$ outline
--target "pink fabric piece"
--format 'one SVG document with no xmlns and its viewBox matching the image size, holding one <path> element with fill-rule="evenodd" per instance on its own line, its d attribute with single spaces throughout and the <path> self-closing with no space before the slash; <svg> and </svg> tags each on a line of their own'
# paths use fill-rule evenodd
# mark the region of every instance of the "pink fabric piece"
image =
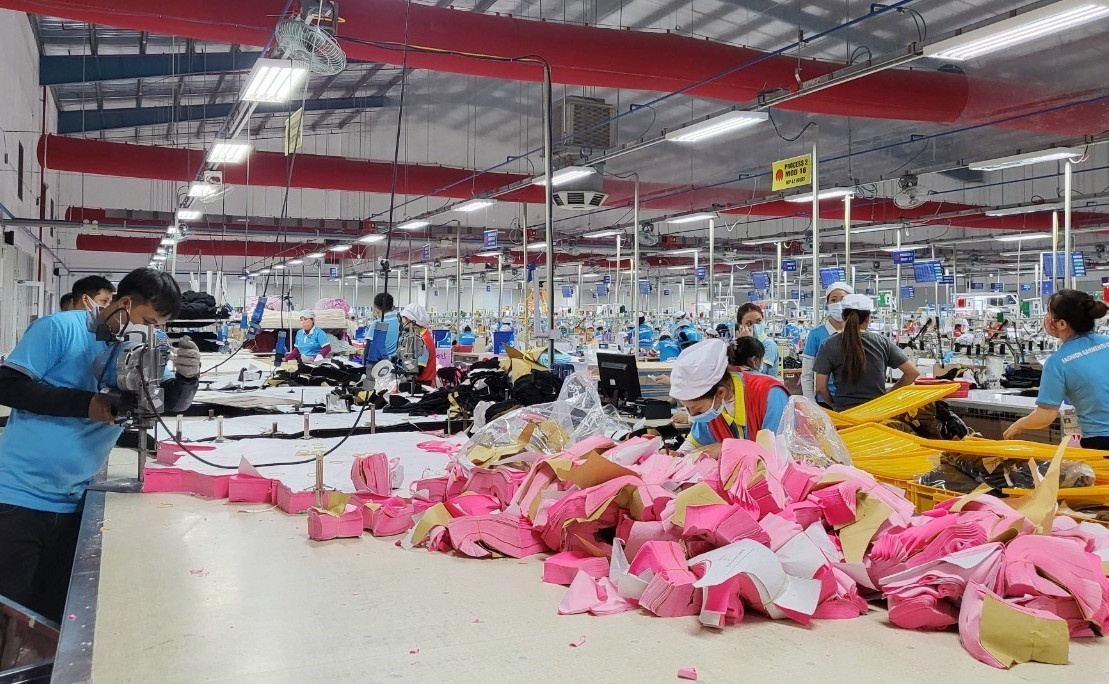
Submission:
<svg viewBox="0 0 1109 684">
<path fill-rule="evenodd" d="M 487 515 L 501 510 L 500 501 L 494 497 L 480 494 L 464 494 L 448 499 L 443 503 L 453 517 L 466 516 L 476 516 Z"/>
<path fill-rule="evenodd" d="M 1002 593 L 1007 596 L 1017 596 L 1028 594 L 1059 597 L 1072 596 L 1077 603 L 1084 618 L 1091 619 L 1105 612 L 1104 607 L 1109 598 L 1109 583 L 1095 557 L 1085 552 L 1083 544 L 1079 541 L 1040 535 L 1020 536 L 1008 544 L 1004 556 L 1002 572 Z"/>
<path fill-rule="evenodd" d="M 543 567 L 542 581 L 549 583 L 563 585 L 569 585 L 578 572 L 584 572 L 595 579 L 608 576 L 609 570 L 609 561 L 605 558 L 590 556 L 575 552 L 565 551 L 553 555 L 544 560 Z"/>
<path fill-rule="evenodd" d="M 364 529 L 370 531 L 373 536 L 378 537 L 392 536 L 406 533 L 414 524 L 415 511 L 412 502 L 398 497 L 390 497 L 381 502 L 369 501 L 361 503 L 361 510 Z"/>
<path fill-rule="evenodd" d="M 856 498 L 857 490 L 839 485 L 826 487 L 812 491 L 809 496 L 810 501 L 814 501 L 820 508 L 829 525 L 842 526 L 854 522 L 856 518 Z"/>
<path fill-rule="evenodd" d="M 964 596 L 965 588 L 971 583 L 987 588 L 996 586 L 1001 570 L 1003 547 L 998 542 L 956 552 L 944 557 L 880 579 L 883 591 L 889 600 L 889 618 L 896 626 L 913 629 L 943 629 L 958 622 L 958 600 Z"/>
<path fill-rule="evenodd" d="M 947 556 L 955 552 L 980 546 L 986 543 L 987 538 L 984 528 L 975 522 L 960 522 L 943 528 L 920 553 L 906 560 L 906 567 L 915 567 Z"/>
<path fill-rule="evenodd" d="M 562 453 L 563 456 L 575 459 L 581 459 L 591 452 L 595 451 L 603 453 L 615 446 L 615 442 L 603 435 L 598 434 L 586 438 L 571 446 Z"/>
<path fill-rule="evenodd" d="M 723 583 L 703 588 L 702 603 L 699 619 L 702 625 L 721 630 L 725 625 L 735 624 L 741 621 L 744 615 L 744 608 L 737 589 L 738 582 L 736 578 L 731 578 Z"/>
<path fill-rule="evenodd" d="M 776 552 L 783 545 L 795 536 L 803 532 L 803 528 L 796 522 L 775 513 L 764 517 L 758 522 L 770 539 L 768 546 Z"/>
<path fill-rule="evenodd" d="M 464 486 L 464 491 L 495 497 L 503 504 L 502 508 L 512 502 L 515 495 L 526 477 L 526 473 L 501 467 L 491 469 L 481 468 L 474 468 Z"/>
<path fill-rule="evenodd" d="M 602 602 L 590 608 L 589 612 L 596 616 L 610 615 L 625 612 L 636 608 L 633 604 L 619 594 L 618 587 L 606 576 L 597 579 L 598 593 L 604 597 Z"/>
<path fill-rule="evenodd" d="M 1052 614 L 1066 621 L 1071 638 L 1092 638 L 1101 634 L 1093 630 L 1092 623 L 1084 618 L 1076 601 L 1071 597 L 1060 598 L 1047 596 L 1025 596 L 1008 599 L 1011 603 L 1024 606 Z"/>
<path fill-rule="evenodd" d="M 309 538 L 315 541 L 324 541 L 344 537 L 360 537 L 363 530 L 363 521 L 362 514 L 358 507 L 348 504 L 340 515 L 336 516 L 327 511 L 314 508 L 309 510 L 308 519 L 308 528 Z"/>
<path fill-rule="evenodd" d="M 628 572 L 633 575 L 640 575 L 648 569 L 656 574 L 669 570 L 685 570 L 687 566 L 687 560 L 680 544 L 676 542 L 656 541 L 648 541 L 642 545 L 631 561 Z"/>
<path fill-rule="evenodd" d="M 624 441 L 604 451 L 602 457 L 625 466 L 635 464 L 656 453 L 662 448 L 663 442 L 661 437 L 654 437 L 638 436 Z"/>
<path fill-rule="evenodd" d="M 190 470 L 171 468 L 157 468 L 147 467 L 144 473 L 143 493 L 185 493 L 204 498 L 215 499 L 227 498 L 230 479 L 233 475 L 210 475 Z"/>
<path fill-rule="evenodd" d="M 811 501 L 794 502 L 787 504 L 782 510 L 779 515 L 785 520 L 794 522 L 803 528 L 807 528 L 811 525 L 815 523 L 824 521 L 821 507 L 818 503 Z"/>
<path fill-rule="evenodd" d="M 678 669 L 677 676 L 680 679 L 695 681 L 698 679 L 698 676 L 696 668 L 690 667 L 682 667 Z"/>
<path fill-rule="evenodd" d="M 341 309 L 349 316 L 351 309 L 350 305 L 345 299 L 339 298 L 324 298 L 318 300 L 312 308 L 315 311 L 330 309 Z M 268 301 L 267 306 L 268 309 Z"/>
<path fill-rule="evenodd" d="M 806 498 L 821 476 L 822 471 L 814 466 L 800 463 L 790 463 L 785 467 L 781 481 L 788 500 L 793 501 L 800 501 Z"/>
<path fill-rule="evenodd" d="M 766 545 L 770 545 L 770 537 L 757 521 L 738 505 L 711 504 L 713 505 L 689 506 L 686 510 L 683 538 L 694 539 L 709 541 L 716 546 L 723 546 L 741 539 L 752 539 Z"/>
<path fill-rule="evenodd" d="M 460 552 L 468 556 L 480 558 L 488 557 L 494 552 L 514 558 L 521 558 L 549 550 L 538 533 L 527 518 L 506 514 L 474 515 L 453 518 L 446 523 L 451 545 Z"/>
<path fill-rule="evenodd" d="M 946 514 L 940 517 L 930 518 L 915 518 L 914 522 L 919 523 L 904 529 L 895 529 L 876 537 L 868 554 L 865 562 L 875 576 L 880 577 L 890 574 L 901 568 L 909 558 L 924 549 L 934 536 L 947 527 L 956 524 L 959 516 Z"/>
<path fill-rule="evenodd" d="M 651 541 L 675 542 L 679 539 L 678 535 L 673 534 L 664 528 L 664 523 L 660 521 L 635 521 L 629 517 L 625 528 L 618 524 L 617 536 L 625 541 L 625 553 L 633 559 L 645 543 Z"/>
<path fill-rule="evenodd" d="M 595 606 L 601 604 L 605 597 L 601 597 L 601 591 L 595 579 L 583 571 L 579 571 L 572 580 L 567 591 L 558 607 L 558 613 L 562 615 L 579 614 L 585 613 Z"/>
<path fill-rule="evenodd" d="M 660 617 L 678 617 L 695 615 L 699 613 L 703 598 L 702 589 L 692 586 L 698 576 L 687 570 L 664 570 L 654 576 L 648 583 L 639 600 L 640 606 Z"/>
<path fill-rule="evenodd" d="M 351 476 L 355 491 L 387 496 L 392 492 L 392 474 L 398 463 L 398 459 L 389 460 L 385 453 L 375 453 L 362 456 L 356 456 L 353 461 L 351 471 Z"/>
<path fill-rule="evenodd" d="M 228 498 L 230 502 L 253 503 L 273 503 L 276 497 L 276 481 L 268 478 L 260 478 L 247 475 L 237 474 L 230 477 L 228 483 Z"/>
<path fill-rule="evenodd" d="M 296 514 L 303 513 L 315 506 L 315 496 L 313 490 L 307 490 L 296 492 L 291 491 L 287 486 L 278 481 L 276 487 L 275 503 L 280 511 L 290 514 Z M 328 492 L 324 492 L 324 503 L 326 507 L 331 497 Z"/>
<path fill-rule="evenodd" d="M 171 439 L 159 442 L 156 449 L 155 460 L 159 463 L 167 465 L 174 465 L 185 453 L 179 444 Z M 213 451 L 216 447 L 208 444 L 200 443 L 183 442 L 189 450 L 199 454 L 208 451 Z"/>
<path fill-rule="evenodd" d="M 778 462 L 757 443 L 747 440 L 727 439 L 722 443 L 719 461 L 719 478 L 720 486 L 725 488 L 726 500 L 743 505 L 753 516 L 760 517 L 760 512 L 778 512 L 787 502 L 786 494 L 775 468 Z M 754 493 L 749 489 L 761 463 L 764 469 L 765 479 L 755 485 Z M 727 483 L 734 479 L 732 485 L 727 488 Z"/>
<path fill-rule="evenodd" d="M 444 440 L 430 440 L 416 444 L 417 448 L 429 453 L 438 453 L 453 456 L 457 454 L 461 451 L 461 445 Z"/>
</svg>

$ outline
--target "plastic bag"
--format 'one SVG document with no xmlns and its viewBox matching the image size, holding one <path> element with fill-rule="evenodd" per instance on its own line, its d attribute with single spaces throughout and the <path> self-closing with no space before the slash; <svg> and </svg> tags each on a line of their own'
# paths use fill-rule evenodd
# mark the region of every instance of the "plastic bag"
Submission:
<svg viewBox="0 0 1109 684">
<path fill-rule="evenodd" d="M 813 402 L 802 396 L 792 396 L 788 401 L 776 433 L 779 438 L 779 443 L 783 443 L 795 460 L 820 467 L 828 467 L 834 464 L 852 465 L 852 461 L 845 445 L 832 423 L 827 413 Z"/>
<path fill-rule="evenodd" d="M 1033 489 L 1051 465 L 1049 460 L 1033 461 L 1038 475 L 1033 476 L 1029 460 L 982 458 L 978 456 L 944 452 L 941 456 L 939 466 L 916 479 L 921 484 L 965 493 L 975 490 L 979 484 L 985 484 L 994 489 Z M 1062 460 L 1060 466 L 1060 488 L 1084 487 L 1094 485 L 1095 473 L 1089 465 L 1081 462 Z"/>
<path fill-rule="evenodd" d="M 465 460 L 485 462 L 488 457 L 501 462 L 509 462 L 515 454 L 526 452 L 554 454 L 587 437 L 600 434 L 611 436 L 627 433 L 628 428 L 613 407 L 602 403 L 594 381 L 586 373 L 575 373 L 566 379 L 556 401 L 517 409 L 490 421 L 475 432 L 462 448 L 461 453 Z"/>
</svg>

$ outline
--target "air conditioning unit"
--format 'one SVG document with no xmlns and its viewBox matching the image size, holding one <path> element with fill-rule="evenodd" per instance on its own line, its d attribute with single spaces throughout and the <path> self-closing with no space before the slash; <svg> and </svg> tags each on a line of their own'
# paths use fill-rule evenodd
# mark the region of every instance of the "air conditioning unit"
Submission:
<svg viewBox="0 0 1109 684">
<path fill-rule="evenodd" d="M 595 151 L 607 150 L 615 146 L 615 130 L 611 119 L 615 114 L 615 106 L 608 103 L 604 99 L 578 96 L 569 96 L 556 101 L 553 105 L 553 118 L 552 125 L 557 154 L 569 150 L 585 149 Z"/>
<path fill-rule="evenodd" d="M 582 177 L 577 177 L 559 184 L 556 179 L 553 195 L 553 201 L 556 206 L 564 209 L 579 210 L 586 210 L 598 208 L 604 203 L 608 196 L 604 191 L 604 179 L 602 173 L 595 172 Z"/>
</svg>

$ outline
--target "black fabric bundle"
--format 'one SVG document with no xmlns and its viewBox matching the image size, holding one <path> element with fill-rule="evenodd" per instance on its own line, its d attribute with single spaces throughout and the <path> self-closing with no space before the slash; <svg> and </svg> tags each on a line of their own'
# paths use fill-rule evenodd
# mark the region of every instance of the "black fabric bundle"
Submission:
<svg viewBox="0 0 1109 684">
<path fill-rule="evenodd" d="M 513 398 L 523 406 L 528 406 L 556 401 L 563 384 L 562 379 L 547 371 L 534 371 L 519 378 L 513 385 L 511 394 Z"/>
<path fill-rule="evenodd" d="M 973 491 L 982 483 L 996 490 L 1009 489 L 1034 489 L 1039 479 L 1033 477 L 1028 460 L 1007 460 L 997 463 L 993 460 L 971 455 L 944 452 L 940 459 L 940 465 L 916 479 L 920 484 L 965 493 Z M 1095 478 L 1092 468 L 1080 462 L 1063 460 L 1060 467 L 1060 487 L 1064 488 L 1092 486 Z M 1039 477 L 1045 475 L 1051 462 L 1047 460 L 1033 461 Z"/>
<path fill-rule="evenodd" d="M 1042 374 L 1042 370 L 1023 367 L 1007 367 L 1000 381 L 1001 386 L 1005 388 L 1022 389 L 1031 389 L 1039 386 Z"/>
</svg>

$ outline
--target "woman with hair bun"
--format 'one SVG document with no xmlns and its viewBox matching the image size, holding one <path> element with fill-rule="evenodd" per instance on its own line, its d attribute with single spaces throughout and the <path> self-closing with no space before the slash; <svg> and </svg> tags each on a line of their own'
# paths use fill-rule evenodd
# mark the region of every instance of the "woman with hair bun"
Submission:
<svg viewBox="0 0 1109 684">
<path fill-rule="evenodd" d="M 1081 445 L 1086 448 L 1109 450 L 1109 384 L 1104 375 L 1104 369 L 1109 366 L 1109 336 L 1093 333 L 1097 321 L 1109 313 L 1109 306 L 1086 293 L 1065 288 L 1050 297 L 1043 324 L 1047 334 L 1061 341 L 1060 348 L 1044 362 L 1036 409 L 1032 413 L 1013 423 L 1004 433 L 1004 439 L 1015 439 L 1022 431 L 1046 428 L 1053 423 L 1064 399 L 1074 406 L 1082 433 Z"/>
</svg>

